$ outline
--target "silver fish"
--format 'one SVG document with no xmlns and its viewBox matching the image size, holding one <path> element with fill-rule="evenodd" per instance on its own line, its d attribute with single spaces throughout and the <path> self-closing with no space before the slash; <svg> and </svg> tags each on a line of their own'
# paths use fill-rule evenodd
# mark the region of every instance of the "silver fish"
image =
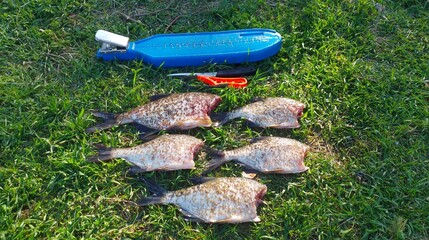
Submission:
<svg viewBox="0 0 429 240">
<path fill-rule="evenodd" d="M 267 190 L 266 186 L 254 180 L 235 177 L 225 177 L 223 178 L 201 178 L 197 180 L 202 184 L 175 191 L 168 192 L 152 182 L 145 180 L 146 184 L 151 192 L 155 192 L 156 196 L 144 198 L 137 203 L 141 206 L 152 204 L 173 204 L 179 207 L 187 220 L 210 223 L 229 223 L 252 222 L 259 222 L 260 220 L 257 214 L 257 208 L 260 203 Z"/>
<path fill-rule="evenodd" d="M 87 129 L 86 132 L 92 132 L 105 129 L 124 124 L 131 123 L 137 123 L 155 132 L 161 130 L 184 130 L 199 127 L 208 127 L 212 125 L 212 121 L 208 115 L 218 105 L 221 100 L 219 96 L 207 93 L 192 92 L 188 93 L 180 93 L 164 96 L 132 110 L 121 114 L 117 114 L 98 112 L 91 112 L 96 116 L 105 119 L 105 122 Z"/>
<path fill-rule="evenodd" d="M 304 159 L 307 154 L 309 147 L 304 144 L 292 139 L 279 137 L 260 137 L 252 140 L 252 143 L 243 147 L 228 151 L 220 151 L 212 150 L 209 154 L 214 157 L 208 164 L 203 174 L 205 174 L 221 165 L 222 164 L 229 161 L 235 161 L 243 165 L 247 168 L 258 172 L 267 173 L 277 173 L 284 174 L 306 172 L 309 168 L 304 165 Z"/>
<path fill-rule="evenodd" d="M 211 115 L 218 120 L 217 125 L 221 125 L 235 118 L 243 118 L 247 120 L 257 127 L 268 128 L 266 127 L 283 129 L 284 128 L 296 128 L 300 127 L 298 120 L 302 115 L 305 107 L 303 103 L 292 99 L 277 97 L 260 99 L 252 103 L 226 113 L 216 113 Z"/>
<path fill-rule="evenodd" d="M 195 167 L 194 158 L 195 154 L 203 147 L 204 143 L 202 140 L 188 135 L 162 135 L 152 140 L 137 146 L 128 148 L 108 148 L 101 146 L 97 155 L 89 158 L 88 161 L 95 162 L 103 161 L 118 158 L 123 158 L 134 165 L 130 170 L 131 173 L 145 172 L 158 170 L 167 171 L 182 169 L 192 169 Z"/>
</svg>

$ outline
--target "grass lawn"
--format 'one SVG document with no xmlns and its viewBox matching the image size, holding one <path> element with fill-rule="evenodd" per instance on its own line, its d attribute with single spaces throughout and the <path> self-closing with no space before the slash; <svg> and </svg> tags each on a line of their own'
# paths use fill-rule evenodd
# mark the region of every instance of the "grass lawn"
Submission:
<svg viewBox="0 0 429 240">
<path fill-rule="evenodd" d="M 379 1 L 368 0 L 240 1 L 165 1 L 61 0 L 19 1 L 5 0 L 0 5 L 0 239 L 78 238 L 213 239 L 429 239 L 429 2 L 425 0 Z M 275 29 L 283 36 L 283 47 L 277 55 L 261 62 L 249 64 L 259 69 L 246 89 L 203 89 L 199 83 L 194 83 L 194 88 L 221 95 L 223 100 L 217 111 L 227 111 L 246 104 L 254 97 L 282 96 L 300 100 L 307 105 L 301 121 L 301 128 L 292 130 L 251 129 L 238 120 L 217 128 L 201 128 L 184 132 L 205 140 L 207 145 L 220 149 L 230 149 L 245 145 L 250 138 L 269 135 L 288 137 L 310 144 L 311 150 L 305 161 L 310 171 L 295 175 L 258 175 L 258 180 L 268 186 L 265 204 L 258 207 L 261 223 L 229 224 L 204 224 L 185 221 L 175 206 L 159 206 L 138 207 L 133 203 L 150 193 L 135 177 L 126 174 L 129 164 L 120 159 L 101 164 L 89 163 L 85 158 L 95 153 L 91 143 L 101 143 L 114 147 L 134 146 L 140 143 L 137 131 L 129 125 L 95 133 L 85 133 L 85 129 L 99 121 L 89 114 L 91 109 L 113 112 L 122 112 L 146 103 L 152 94 L 184 92 L 190 90 L 184 82 L 167 78 L 168 73 L 188 71 L 207 71 L 232 68 L 228 65 L 178 69 L 159 69 L 137 62 L 105 62 L 95 59 L 95 53 L 100 46 L 94 39 L 95 31 L 102 29 L 128 36 L 134 40 L 165 32 L 171 33 L 226 30 L 258 27 Z M 154 172 L 143 174 L 171 191 L 192 185 L 188 179 L 200 175 L 201 167 L 209 158 L 201 153 L 197 160 L 197 169 L 190 171 Z M 231 162 L 212 172 L 210 176 L 241 176 L 242 168 Z"/>
</svg>

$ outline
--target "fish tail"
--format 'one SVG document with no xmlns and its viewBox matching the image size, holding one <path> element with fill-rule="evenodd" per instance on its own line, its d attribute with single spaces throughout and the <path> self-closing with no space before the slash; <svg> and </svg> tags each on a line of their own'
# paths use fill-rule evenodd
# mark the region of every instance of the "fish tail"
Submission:
<svg viewBox="0 0 429 240">
<path fill-rule="evenodd" d="M 99 162 L 111 159 L 115 157 L 112 155 L 112 152 L 113 148 L 107 147 L 105 145 L 101 144 L 94 144 L 94 146 L 98 151 L 97 155 L 87 158 L 87 161 L 92 162 Z"/>
<path fill-rule="evenodd" d="M 144 177 L 140 177 L 139 179 L 145 184 L 149 191 L 158 196 L 162 196 L 166 194 L 164 193 L 167 193 L 167 190 L 163 188 L 157 184 L 153 181 L 149 179 Z"/>
<path fill-rule="evenodd" d="M 154 204 L 163 204 L 164 200 L 164 196 L 167 192 L 166 190 L 157 184 L 153 181 L 149 179 L 144 177 L 140 177 L 139 179 L 145 184 L 149 192 L 151 192 L 156 196 L 145 197 L 139 200 L 137 203 L 140 206 L 144 206 Z"/>
<path fill-rule="evenodd" d="M 105 120 L 104 122 L 96 125 L 92 127 L 86 129 L 86 132 L 90 133 L 93 132 L 106 129 L 119 125 L 119 121 L 117 119 L 118 115 L 117 114 L 102 112 L 93 111 L 91 112 L 94 116 L 99 117 Z"/>
<path fill-rule="evenodd" d="M 222 112 L 218 113 L 212 113 L 211 112 L 210 117 L 213 122 L 213 125 L 216 126 L 220 126 L 224 124 L 230 120 L 230 116 L 228 112 Z"/>
<path fill-rule="evenodd" d="M 203 175 L 204 175 L 211 171 L 215 169 L 224 163 L 229 161 L 230 160 L 225 157 L 226 156 L 224 151 L 222 151 L 214 149 L 208 147 L 204 147 L 205 150 L 210 157 L 212 157 L 212 160 L 209 161 L 205 167 L 205 169 L 202 174 Z"/>
<path fill-rule="evenodd" d="M 117 114 L 109 113 L 105 112 L 91 111 L 92 114 L 97 117 L 105 119 L 105 120 L 114 119 L 117 117 Z"/>
<path fill-rule="evenodd" d="M 140 206 L 143 206 L 155 204 L 163 204 L 163 198 L 158 196 L 152 196 L 150 197 L 146 197 L 141 199 L 136 203 Z"/>
</svg>

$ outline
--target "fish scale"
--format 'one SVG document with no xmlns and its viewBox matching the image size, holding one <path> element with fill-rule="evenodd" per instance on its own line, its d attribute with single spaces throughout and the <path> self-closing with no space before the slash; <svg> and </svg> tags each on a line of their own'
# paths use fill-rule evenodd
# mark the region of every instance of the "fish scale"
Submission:
<svg viewBox="0 0 429 240">
<path fill-rule="evenodd" d="M 139 202 L 139 205 L 160 204 L 173 204 L 179 207 L 188 219 L 195 221 L 201 221 L 210 223 L 221 222 L 233 223 L 246 222 L 256 222 L 261 221 L 257 215 L 257 206 L 262 202 L 262 198 L 267 190 L 266 186 L 254 180 L 234 177 L 221 177 L 223 178 L 206 179 L 204 183 L 198 185 L 175 191 L 167 192 L 162 193 L 158 192 L 156 197 L 146 197 Z"/>
<path fill-rule="evenodd" d="M 307 154 L 309 147 L 304 144 L 292 139 L 279 137 L 262 137 L 254 140 L 254 143 L 247 145 L 243 147 L 227 151 L 212 151 L 209 153 L 213 158 L 207 165 L 206 169 L 203 174 L 205 174 L 221 165 L 222 164 L 229 161 L 235 161 L 250 169 L 265 173 L 281 173 L 285 174 L 290 173 L 297 173 L 307 171 L 309 168 L 304 165 L 304 159 Z"/>
<path fill-rule="evenodd" d="M 216 113 L 211 115 L 218 120 L 217 126 L 222 125 L 231 120 L 238 118 L 242 118 L 247 120 L 257 127 L 267 128 L 268 127 L 281 129 L 284 128 L 296 128 L 300 127 L 298 120 L 302 115 L 305 105 L 298 101 L 292 99 L 277 97 L 271 97 L 273 98 L 259 99 L 254 102 L 239 108 L 226 113 Z"/>
<path fill-rule="evenodd" d="M 184 130 L 199 127 L 208 127 L 212 125 L 212 121 L 208 115 L 209 112 L 216 108 L 221 100 L 219 96 L 207 93 L 190 92 L 188 93 L 182 93 L 172 94 L 133 109 L 127 112 L 119 114 L 115 114 L 98 112 L 93 112 L 93 115 L 104 118 L 105 122 L 89 128 L 88 127 L 87 132 L 92 132 L 105 129 L 124 124 L 131 123 L 138 123 L 143 127 L 152 131 L 175 129 Z"/>
<path fill-rule="evenodd" d="M 136 109 L 122 115 L 122 119 L 131 119 L 130 115 L 141 116 L 146 114 L 146 117 L 135 118 L 137 122 L 148 127 L 158 129 L 166 129 L 171 125 L 184 119 L 188 116 L 196 116 L 195 118 L 207 116 L 206 115 L 208 109 L 207 105 L 211 105 L 211 98 L 206 98 L 207 96 L 211 97 L 211 94 L 199 94 L 201 95 L 191 94 L 183 95 L 184 97 L 176 101 L 173 97 L 178 95 L 173 95 L 168 99 L 162 99 Z M 170 98 L 175 100 L 171 102 Z M 151 112 L 148 115 L 147 112 Z"/>
<path fill-rule="evenodd" d="M 126 148 L 114 148 L 100 149 L 97 156 L 88 159 L 91 161 L 102 161 L 117 158 L 123 158 L 137 167 L 131 170 L 137 172 L 142 172 L 160 170 L 166 170 L 164 171 L 183 169 L 193 169 L 195 165 L 193 160 L 195 153 L 205 144 L 201 139 L 186 135 L 163 135 L 148 142 L 134 147 Z"/>
</svg>

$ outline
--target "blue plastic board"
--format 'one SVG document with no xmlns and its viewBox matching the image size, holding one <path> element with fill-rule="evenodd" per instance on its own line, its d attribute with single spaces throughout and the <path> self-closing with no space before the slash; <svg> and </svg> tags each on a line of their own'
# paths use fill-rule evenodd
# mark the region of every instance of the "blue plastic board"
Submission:
<svg viewBox="0 0 429 240">
<path fill-rule="evenodd" d="M 161 34 L 152 36 L 144 39 L 129 43 L 126 51 L 110 52 L 106 52 L 98 51 L 97 57 L 107 61 L 112 60 L 141 60 L 145 63 L 158 67 L 174 67 L 199 66 L 209 64 L 234 64 L 259 61 L 275 55 L 280 50 L 282 42 L 281 35 L 274 30 L 266 29 L 244 29 L 242 30 L 237 30 L 213 32 L 189 33 L 177 34 Z"/>
</svg>

